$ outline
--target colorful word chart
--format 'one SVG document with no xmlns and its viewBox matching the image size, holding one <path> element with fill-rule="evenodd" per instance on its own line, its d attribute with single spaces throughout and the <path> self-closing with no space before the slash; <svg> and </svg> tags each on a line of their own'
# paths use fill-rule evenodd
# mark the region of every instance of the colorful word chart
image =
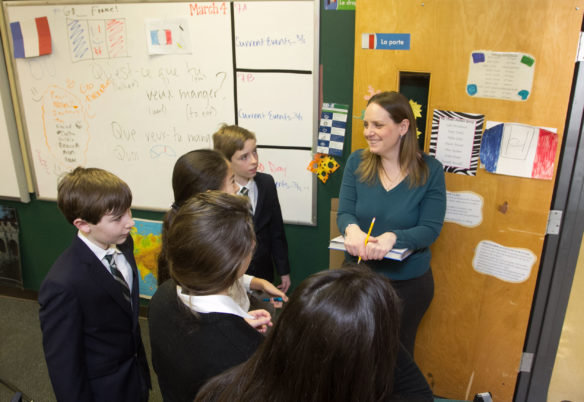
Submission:
<svg viewBox="0 0 584 402">
<path fill-rule="evenodd" d="M 349 106 L 340 104 L 330 103 L 323 103 L 319 128 L 318 143 L 317 152 L 319 153 L 337 156 L 342 156 Z"/>
</svg>

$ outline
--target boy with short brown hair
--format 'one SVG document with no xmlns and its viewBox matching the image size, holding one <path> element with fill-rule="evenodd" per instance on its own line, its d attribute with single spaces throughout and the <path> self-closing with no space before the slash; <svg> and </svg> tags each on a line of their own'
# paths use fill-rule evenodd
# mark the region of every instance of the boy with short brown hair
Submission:
<svg viewBox="0 0 584 402">
<path fill-rule="evenodd" d="M 77 228 L 78 232 L 69 248 L 63 252 L 53 265 L 44 280 L 39 291 L 40 318 L 45 356 L 53 388 L 58 401 L 119 401 L 146 402 L 151 387 L 150 376 L 138 321 L 139 312 L 137 269 L 133 253 L 133 241 L 129 233 L 134 224 L 130 209 L 132 194 L 127 184 L 113 174 L 101 169 L 79 167 L 63 177 L 58 186 L 58 206 L 67 220 Z"/>
<path fill-rule="evenodd" d="M 250 131 L 236 125 L 228 125 L 224 124 L 213 136 L 214 149 L 222 152 L 230 162 L 235 175 L 235 180 L 240 188 L 240 194 L 248 196 L 252 206 L 254 227 L 257 239 L 257 247 L 247 273 L 273 282 L 274 278 L 274 265 L 281 279 L 281 284 L 277 286 L 285 293 L 291 285 L 290 274 L 290 267 L 288 257 L 288 248 L 285 235 L 282 215 L 275 183 L 272 176 L 265 173 L 257 172 L 259 162 L 257 151 L 255 134 Z"/>
</svg>

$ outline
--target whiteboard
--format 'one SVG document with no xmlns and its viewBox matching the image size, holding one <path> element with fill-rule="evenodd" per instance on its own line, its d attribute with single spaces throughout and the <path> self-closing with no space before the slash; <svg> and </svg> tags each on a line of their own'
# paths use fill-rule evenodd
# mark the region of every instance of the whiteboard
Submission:
<svg viewBox="0 0 584 402">
<path fill-rule="evenodd" d="M 258 148 L 258 156 L 259 160 L 258 171 L 272 175 L 275 182 L 282 211 L 284 222 L 294 224 L 312 222 L 316 222 L 316 176 L 306 168 L 312 160 L 312 154 L 310 150 L 299 150 Z M 306 205 L 312 205 L 312 208 L 307 208 Z"/>
<path fill-rule="evenodd" d="M 264 145 L 312 147 L 313 137 L 311 129 L 313 122 L 313 104 L 304 101 L 312 96 L 312 76 L 303 74 L 265 73 L 239 73 L 238 85 L 238 120 L 241 125 L 256 133 L 258 143 Z M 241 78 L 241 74 L 245 74 L 245 82 Z M 288 95 L 284 98 L 280 95 L 284 93 Z"/>
<path fill-rule="evenodd" d="M 235 22 L 235 33 L 236 55 L 238 68 L 249 69 L 312 70 L 314 66 L 312 61 L 315 39 L 315 32 L 313 28 L 318 25 L 318 20 L 315 20 L 314 4 L 310 2 L 284 1 L 276 2 L 235 3 L 235 11 L 237 18 Z M 259 24 L 258 15 L 264 16 Z"/>
<path fill-rule="evenodd" d="M 9 86 L 8 77 L 4 61 L 4 54 L 2 45 L 0 42 L 0 179 L 0 198 L 17 199 L 24 202 L 29 202 L 30 198 L 27 187 L 26 179 L 20 146 L 17 132 L 14 111 Z"/>
<path fill-rule="evenodd" d="M 44 199 L 55 199 L 58 176 L 79 165 L 102 167 L 118 175 L 130 185 L 134 196 L 134 208 L 167 210 L 172 201 L 171 176 L 174 163 L 179 156 L 193 149 L 212 147 L 211 135 L 222 123 L 237 124 L 256 132 L 259 146 L 289 147 L 299 150 L 309 150 L 314 142 L 317 124 L 316 119 L 318 44 L 318 3 L 309 1 L 78 4 L 33 5 L 22 2 L 4 4 L 8 22 L 47 16 L 51 33 L 52 51 L 50 55 L 25 59 L 13 59 L 38 196 Z M 301 206 L 281 204 L 290 220 L 310 224 L 316 222 L 305 218 L 313 215 L 314 200 Z M 237 46 L 236 38 L 253 38 L 259 34 L 273 38 L 266 47 L 254 47 L 253 54 Z M 266 118 L 247 119 L 238 117 L 243 109 L 265 114 Z M 152 32 L 170 32 L 174 48 L 153 42 L 169 38 Z M 291 59 L 274 63 L 271 56 L 282 54 L 284 46 Z M 240 68 L 238 58 L 256 61 Z M 295 45 L 290 45 L 291 38 L 304 38 Z M 291 163 L 290 172 L 296 161 L 286 159 L 281 162 Z M 296 122 L 280 117 L 297 116 Z M 316 184 L 310 179 L 306 184 L 312 187 Z"/>
</svg>

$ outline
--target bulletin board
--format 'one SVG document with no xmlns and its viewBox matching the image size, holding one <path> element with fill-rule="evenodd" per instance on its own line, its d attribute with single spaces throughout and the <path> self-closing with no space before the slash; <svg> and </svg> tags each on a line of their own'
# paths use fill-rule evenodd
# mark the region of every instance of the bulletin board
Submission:
<svg viewBox="0 0 584 402">
<path fill-rule="evenodd" d="M 49 55 L 13 59 L 38 198 L 55 199 L 58 176 L 79 165 L 100 167 L 112 171 L 129 184 L 134 196 L 134 208 L 164 210 L 172 203 L 171 176 L 174 163 L 179 156 L 193 149 L 213 147 L 211 136 L 222 123 L 238 124 L 255 132 L 261 154 L 277 157 L 277 149 L 285 149 L 304 160 L 287 157 L 275 162 L 290 175 L 281 177 L 279 193 L 287 222 L 310 224 L 316 223 L 316 180 L 306 169 L 317 126 L 318 62 L 318 2 L 294 1 L 123 3 L 65 5 L 61 3 L 37 5 L 27 2 L 4 2 L 7 24 L 46 16 L 50 30 L 52 49 Z M 308 202 L 289 204 L 287 200 L 295 200 L 299 196 Z M 293 188 L 301 188 L 302 195 L 293 195 Z"/>
<path fill-rule="evenodd" d="M 367 147 L 362 134 L 363 126 L 360 115 L 372 93 L 384 90 L 400 90 L 400 73 L 429 74 L 427 114 L 421 117 L 426 123 L 426 153 L 435 145 L 431 142 L 434 111 L 456 112 L 457 116 L 475 114 L 484 116 L 485 122 L 507 122 L 555 129 L 558 135 L 550 179 L 542 179 L 492 173 L 479 166 L 474 176 L 454 169 L 445 173 L 448 198 L 447 216 L 454 204 L 470 206 L 469 221 L 446 221 L 438 240 L 433 244 L 431 265 L 435 283 L 435 295 L 418 331 L 414 357 L 437 396 L 470 401 L 476 393 L 490 391 L 495 401 L 509 401 L 513 399 L 547 225 L 568 105 L 584 5 L 582 1 L 557 2 L 550 0 L 509 2 L 504 0 L 442 1 L 413 2 L 406 0 L 373 0 L 357 10 L 356 15 L 352 150 Z M 525 99 L 501 99 L 506 95 L 500 90 L 495 97 L 477 96 L 469 84 L 469 74 L 475 53 L 489 56 L 490 52 L 503 52 L 510 57 L 521 52 L 534 67 L 533 83 L 527 93 L 516 93 Z M 389 42 L 378 42 L 380 34 L 399 34 L 408 38 L 400 49 L 383 49 Z M 491 273 L 476 270 L 478 257 L 487 249 L 495 255 Z M 517 261 L 528 261 L 530 269 L 521 276 L 512 276 Z"/>
</svg>

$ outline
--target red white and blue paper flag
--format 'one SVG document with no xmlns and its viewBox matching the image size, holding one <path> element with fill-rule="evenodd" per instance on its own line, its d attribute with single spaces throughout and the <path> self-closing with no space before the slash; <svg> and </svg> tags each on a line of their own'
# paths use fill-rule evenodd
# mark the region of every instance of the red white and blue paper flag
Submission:
<svg viewBox="0 0 584 402">
<path fill-rule="evenodd" d="M 13 41 L 14 53 L 14 58 L 24 58 L 35 57 L 52 53 L 51 35 L 47 17 L 39 17 L 34 19 L 12 22 L 10 25 Z"/>
<path fill-rule="evenodd" d="M 182 17 L 177 18 L 161 19 L 149 19 L 145 20 L 148 53 L 152 55 L 177 54 L 192 54 L 191 39 L 189 28 L 189 19 Z"/>
<path fill-rule="evenodd" d="M 493 173 L 548 180 L 553 179 L 554 165 L 558 142 L 558 137 L 556 133 L 543 128 L 514 123 L 500 123 L 488 122 L 489 128 L 484 132 L 480 151 L 481 162 L 487 171 Z"/>
<path fill-rule="evenodd" d="M 155 29 L 157 30 L 152 30 L 150 31 L 151 39 L 153 45 L 172 45 L 172 31 L 169 29 Z"/>
</svg>

